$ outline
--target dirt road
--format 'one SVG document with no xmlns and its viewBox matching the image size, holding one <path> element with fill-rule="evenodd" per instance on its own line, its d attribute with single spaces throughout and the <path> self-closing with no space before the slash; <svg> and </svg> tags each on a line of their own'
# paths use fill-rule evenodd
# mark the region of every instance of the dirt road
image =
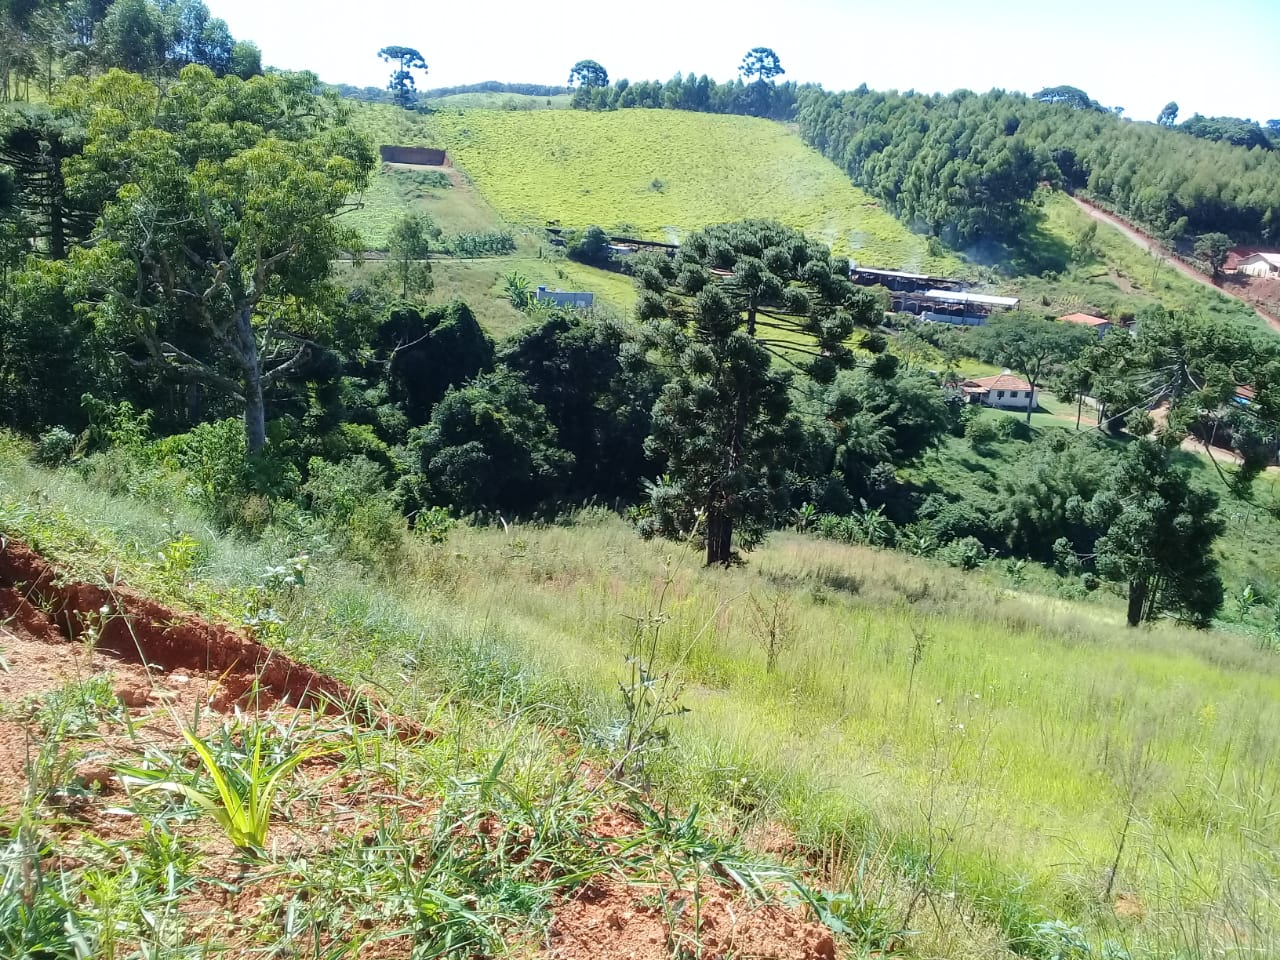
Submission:
<svg viewBox="0 0 1280 960">
<path fill-rule="evenodd" d="M 1256 305 L 1237 295 L 1214 284 L 1210 278 L 1177 258 L 1170 256 L 1160 244 L 1121 219 L 1077 197 L 1071 196 L 1072 201 L 1091 218 L 1114 227 L 1142 249 L 1159 257 L 1164 262 L 1188 278 L 1200 283 L 1226 296 L 1237 300 L 1254 310 L 1257 315 L 1264 320 L 1273 331 L 1280 333 L 1280 320 L 1260 310 Z"/>
</svg>

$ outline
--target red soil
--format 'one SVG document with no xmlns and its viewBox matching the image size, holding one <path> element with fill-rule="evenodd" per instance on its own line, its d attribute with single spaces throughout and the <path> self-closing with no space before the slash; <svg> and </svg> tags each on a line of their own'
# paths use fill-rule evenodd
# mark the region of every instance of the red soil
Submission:
<svg viewBox="0 0 1280 960">
<path fill-rule="evenodd" d="M 305 871 L 336 843 L 349 844 L 351 837 L 372 837 L 391 810 L 408 827 L 405 837 L 431 837 L 439 800 L 415 794 L 374 771 L 342 766 L 350 735 L 317 716 L 344 704 L 362 704 L 358 693 L 221 625 L 169 608 L 123 585 L 97 586 L 67 578 L 26 546 L 0 538 L 0 749 L 0 813 L 23 804 L 30 758 L 49 743 L 34 715 L 35 707 L 67 685 L 106 673 L 127 720 L 102 721 L 88 737 L 58 744 L 74 763 L 66 791 L 43 801 L 42 827 L 62 838 L 47 868 L 77 871 L 101 843 L 136 843 L 146 826 L 129 808 L 129 794 L 116 769 L 137 764 L 148 745 L 182 751 L 181 727 L 197 716 L 200 735 L 209 734 L 233 708 L 247 708 L 289 723 L 312 724 L 317 739 L 334 752 L 304 762 L 272 828 L 266 860 L 247 862 L 208 817 L 183 823 L 180 840 L 201 862 L 198 881 L 184 893 L 178 908 L 187 920 L 187 940 L 209 946 L 210 956 L 241 960 L 261 955 L 261 934 L 283 922 L 282 909 L 306 879 Z M 700 949 L 703 958 L 769 957 L 781 960 L 835 960 L 837 948 L 827 928 L 807 920 L 803 906 L 758 900 L 719 877 L 702 879 L 698 897 L 651 861 L 643 876 L 624 876 L 617 870 L 565 888 L 555 905 L 541 953 L 548 960 L 666 960 L 682 948 Z M 629 858 L 644 861 L 644 823 L 624 804 L 603 804 L 594 814 L 582 841 L 612 853 L 631 843 Z M 411 939 L 372 921 L 353 919 L 360 960 L 400 960 L 414 952 Z M 565 757 L 594 790 L 608 791 L 608 782 L 564 735 Z M 503 827 L 489 815 L 472 823 L 474 843 L 493 844 Z M 110 608 L 95 646 L 80 642 L 103 606 Z M 403 742 L 412 727 L 398 719 L 393 727 Z M 316 948 L 338 954 L 344 945 L 326 940 Z"/>
<path fill-rule="evenodd" d="M 341 683 L 245 637 L 230 628 L 166 606 L 122 584 L 100 585 L 68 579 L 38 554 L 15 540 L 0 540 L 0 621 L 10 620 L 34 637 L 52 643 L 80 640 L 91 625 L 99 629 L 94 648 L 116 655 L 122 662 L 145 665 L 152 671 L 193 671 L 217 678 L 220 689 L 218 709 L 227 709 L 234 704 L 266 707 L 279 702 L 329 712 L 355 707 L 372 718 L 376 714 L 367 700 Z M 423 733 L 398 722 L 408 736 Z"/>
</svg>

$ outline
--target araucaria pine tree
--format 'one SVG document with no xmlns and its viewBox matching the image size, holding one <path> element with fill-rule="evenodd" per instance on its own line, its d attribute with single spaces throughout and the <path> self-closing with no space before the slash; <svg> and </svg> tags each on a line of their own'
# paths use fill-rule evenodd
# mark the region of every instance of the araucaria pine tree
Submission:
<svg viewBox="0 0 1280 960">
<path fill-rule="evenodd" d="M 879 315 L 875 297 L 850 283 L 848 263 L 796 231 L 770 221 L 747 221 L 709 228 L 688 238 L 673 259 L 655 255 L 637 261 L 635 273 L 642 292 L 637 315 L 648 327 L 668 380 L 655 406 L 648 452 L 668 465 L 663 479 L 651 485 L 649 505 L 640 524 L 642 535 L 695 540 L 705 545 L 707 564 L 731 564 L 740 550 L 760 544 L 778 514 L 786 508 L 787 473 L 797 462 L 804 432 L 792 408 L 791 390 L 807 381 L 830 382 L 837 371 L 855 362 L 849 342 L 856 326 L 873 326 Z"/>
</svg>

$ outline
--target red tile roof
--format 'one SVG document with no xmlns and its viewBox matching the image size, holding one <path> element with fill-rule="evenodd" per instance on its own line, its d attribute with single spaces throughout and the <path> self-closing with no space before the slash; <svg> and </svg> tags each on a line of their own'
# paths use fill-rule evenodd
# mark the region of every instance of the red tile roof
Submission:
<svg viewBox="0 0 1280 960">
<path fill-rule="evenodd" d="M 1095 327 L 1112 323 L 1107 319 L 1077 312 L 1066 315 L 1059 318 L 1062 321 Z"/>
<path fill-rule="evenodd" d="M 1004 373 L 982 378 L 966 379 L 961 385 L 963 390 L 982 392 L 994 390 L 1029 391 L 1033 388 L 1030 383 L 1023 379 L 1011 374 Z"/>
</svg>

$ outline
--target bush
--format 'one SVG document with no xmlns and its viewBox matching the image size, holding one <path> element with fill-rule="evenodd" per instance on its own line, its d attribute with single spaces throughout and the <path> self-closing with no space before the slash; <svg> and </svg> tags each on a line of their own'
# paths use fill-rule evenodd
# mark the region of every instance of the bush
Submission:
<svg viewBox="0 0 1280 960">
<path fill-rule="evenodd" d="M 48 467 L 60 466 L 69 460 L 75 447 L 76 439 L 69 431 L 60 426 L 55 426 L 41 433 L 34 452 L 34 460 L 41 465 Z"/>
<path fill-rule="evenodd" d="M 976 537 L 967 536 L 947 544 L 937 551 L 936 556 L 952 566 L 965 570 L 973 570 L 983 565 L 988 558 L 988 551 Z"/>
<path fill-rule="evenodd" d="M 309 479 L 301 490 L 309 508 L 332 539 L 335 547 L 340 554 L 362 565 L 373 568 L 383 566 L 398 555 L 403 542 L 406 525 L 387 490 L 387 474 L 382 466 L 366 457 L 357 455 L 335 464 L 315 458 L 308 463 Z"/>
</svg>

